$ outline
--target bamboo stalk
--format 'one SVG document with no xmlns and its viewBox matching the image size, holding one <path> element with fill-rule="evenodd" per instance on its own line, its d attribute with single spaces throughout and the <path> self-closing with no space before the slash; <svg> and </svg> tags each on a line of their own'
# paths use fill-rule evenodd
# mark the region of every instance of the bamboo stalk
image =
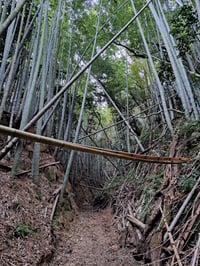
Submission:
<svg viewBox="0 0 200 266">
<path fill-rule="evenodd" d="M 194 255 L 192 261 L 191 266 L 195 266 L 198 265 L 198 260 L 200 248 L 200 233 L 197 235 L 199 236 L 195 249 Z"/>
<path fill-rule="evenodd" d="M 190 200 L 194 193 L 196 189 L 199 185 L 200 181 L 200 177 L 199 177 L 192 189 L 185 200 L 184 201 L 178 212 L 174 218 L 172 222 L 169 227 L 170 231 L 173 230 L 173 229 L 178 221 L 182 213 L 185 209 Z M 167 239 L 167 232 L 166 232 L 163 239 L 165 242 Z"/>
<path fill-rule="evenodd" d="M 96 60 L 119 36 L 132 24 L 135 20 L 148 6 L 152 0 L 149 0 L 138 12 L 135 16 L 134 16 L 111 38 L 95 55 L 83 68 L 70 79 L 48 103 L 33 117 L 23 129 L 23 130 L 27 130 L 28 129 L 44 115 L 60 97 L 61 96 L 69 89 L 74 82 L 78 80 L 78 79 Z M 0 158 L 1 160 L 16 143 L 17 142 L 17 138 L 13 138 L 0 152 Z"/>
<path fill-rule="evenodd" d="M 182 163 L 186 162 L 190 159 L 189 158 L 177 157 L 161 157 L 157 156 L 145 155 L 131 153 L 120 151 L 113 150 L 109 149 L 105 149 L 97 147 L 88 146 L 64 141 L 51 138 L 31 133 L 16 129 L 0 125 L 0 133 L 7 135 L 32 141 L 56 146 L 67 149 L 94 154 L 96 154 L 104 156 L 109 156 L 124 159 L 126 160 L 139 161 L 154 163 L 171 164 Z"/>
<path fill-rule="evenodd" d="M 127 215 L 127 219 L 131 222 L 133 223 L 139 227 L 144 230 L 146 226 L 145 224 L 140 221 L 136 218 L 130 215 Z"/>
<path fill-rule="evenodd" d="M 181 266 L 182 266 L 181 260 L 179 255 L 178 252 L 176 245 L 171 232 L 168 224 L 164 216 L 163 210 L 162 209 L 160 205 L 160 210 L 162 214 L 163 219 L 166 227 L 170 242 L 174 251 L 175 256 L 177 260 L 178 265 Z"/>
<path fill-rule="evenodd" d="M 58 162 L 54 162 L 39 166 L 39 170 L 46 168 L 50 166 L 53 166 L 61 163 L 57 161 Z M 17 175 L 15 176 L 20 176 L 31 172 L 33 170 L 31 169 L 23 171 L 15 174 Z M 11 168 L 9 168 L 9 171 L 11 171 Z"/>
<path fill-rule="evenodd" d="M 58 202 L 59 196 L 59 192 L 56 196 L 55 200 L 53 205 L 51 214 L 50 219 L 51 223 L 53 221 L 54 213 L 55 215 L 56 207 Z"/>
<path fill-rule="evenodd" d="M 14 10 L 12 12 L 0 26 L 0 35 L 4 34 L 3 33 L 9 26 L 16 17 L 17 15 L 23 7 L 26 4 L 27 0 L 23 0 L 19 3 L 18 3 Z"/>
</svg>

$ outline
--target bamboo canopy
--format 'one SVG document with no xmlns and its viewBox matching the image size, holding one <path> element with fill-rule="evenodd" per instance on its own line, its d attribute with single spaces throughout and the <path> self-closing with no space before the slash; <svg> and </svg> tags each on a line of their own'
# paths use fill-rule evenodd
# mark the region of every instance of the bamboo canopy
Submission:
<svg viewBox="0 0 200 266">
<path fill-rule="evenodd" d="M 100 155 L 105 156 L 109 156 L 123 159 L 133 161 L 140 161 L 152 163 L 173 164 L 182 163 L 188 162 L 189 158 L 179 157 L 162 157 L 156 156 L 146 155 L 131 153 L 109 149 L 107 149 L 96 147 L 83 145 L 56 139 L 43 136 L 31 133 L 16 129 L 1 125 L 0 126 L 0 133 L 2 134 L 20 138 L 34 142 L 38 142 L 41 143 L 55 146 L 67 149 L 83 152 Z"/>
</svg>

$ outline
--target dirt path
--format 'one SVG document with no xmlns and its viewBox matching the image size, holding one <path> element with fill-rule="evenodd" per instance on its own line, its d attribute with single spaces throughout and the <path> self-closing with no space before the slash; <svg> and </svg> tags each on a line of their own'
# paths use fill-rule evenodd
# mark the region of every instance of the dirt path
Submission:
<svg viewBox="0 0 200 266">
<path fill-rule="evenodd" d="M 58 241 L 57 252 L 58 254 L 55 256 L 53 261 L 54 265 L 71 266 L 116 266 L 122 266 L 137 265 L 133 261 L 130 253 L 128 249 L 124 249 L 119 247 L 118 240 L 118 234 L 116 229 L 113 223 L 113 218 L 110 208 L 96 212 L 96 211 L 87 210 L 79 212 L 78 215 L 72 223 L 70 229 L 66 234 L 63 242 L 63 235 L 61 241 Z"/>
</svg>

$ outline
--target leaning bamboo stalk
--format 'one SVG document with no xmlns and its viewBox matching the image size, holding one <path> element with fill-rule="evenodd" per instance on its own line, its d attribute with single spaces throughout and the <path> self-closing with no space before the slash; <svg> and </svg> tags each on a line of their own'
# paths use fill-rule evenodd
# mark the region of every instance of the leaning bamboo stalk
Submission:
<svg viewBox="0 0 200 266">
<path fill-rule="evenodd" d="M 154 163 L 163 163 L 165 164 L 182 163 L 186 162 L 190 159 L 181 157 L 180 158 L 174 157 L 161 157 L 157 156 L 145 155 L 131 153 L 120 151 L 89 146 L 68 142 L 47 137 L 46 137 L 39 135 L 8 127 L 0 125 L 0 133 L 7 135 L 32 141 L 56 146 L 67 149 L 94 154 L 96 154 L 104 156 L 109 156 L 124 159 L 126 160 L 139 161 Z"/>
<path fill-rule="evenodd" d="M 163 113 L 168 127 L 170 131 L 172 136 L 173 136 L 173 128 L 170 117 L 169 112 L 167 105 L 166 99 L 163 86 L 162 85 L 154 62 L 152 56 L 147 42 L 145 36 L 142 26 L 142 25 L 140 22 L 139 18 L 136 18 L 136 20 L 141 36 L 145 50 L 148 56 L 148 60 L 149 60 L 153 75 L 154 75 L 155 80 L 156 84 L 158 87 L 159 92 L 163 109 L 164 112 Z M 133 0 L 131 0 L 131 3 L 134 14 L 138 13 L 137 12 Z M 151 3 L 150 4 L 151 6 Z"/>
<path fill-rule="evenodd" d="M 87 72 L 87 77 L 84 90 L 81 107 L 78 120 L 77 125 L 75 132 L 74 142 L 77 142 L 77 140 L 79 136 L 80 130 L 82 123 L 86 100 L 87 98 L 89 83 L 91 73 L 92 65 L 90 65 Z M 69 178 L 70 173 L 74 157 L 74 151 L 73 149 L 70 153 L 68 160 L 67 166 L 64 177 L 63 185 L 61 191 L 61 195 L 63 196 L 65 192 Z M 99 11 L 98 12 L 96 26 L 95 24 L 96 29 L 94 41 L 91 55 L 91 59 L 94 57 L 97 41 L 99 25 L 100 24 L 102 5 L 102 0 L 101 0 L 98 7 Z"/>
<path fill-rule="evenodd" d="M 185 209 L 187 205 L 192 197 L 200 182 L 200 176 L 190 192 L 185 200 L 182 205 L 172 222 L 169 227 L 170 231 L 172 231 L 179 219 L 182 213 Z M 163 239 L 165 242 L 167 239 L 167 232 L 166 232 Z"/>
<path fill-rule="evenodd" d="M 169 238 L 171 244 L 174 251 L 175 256 L 177 260 L 178 265 L 181 266 L 182 266 L 181 260 L 179 255 L 178 252 L 176 245 L 171 232 L 168 224 L 164 216 L 163 210 L 162 209 L 160 205 L 160 210 L 165 224 Z"/>
<path fill-rule="evenodd" d="M 59 192 L 56 196 L 55 201 L 54 199 L 54 204 L 53 205 L 51 214 L 50 219 L 51 223 L 53 220 L 56 209 L 57 204 L 59 199 Z"/>
<path fill-rule="evenodd" d="M 148 6 L 152 0 L 149 0 L 138 12 L 135 16 L 130 19 L 121 29 L 121 30 L 114 35 L 95 55 L 82 69 L 69 80 L 49 102 L 33 117 L 23 129 L 24 130 L 26 130 L 30 128 L 34 123 L 38 121 L 39 118 L 43 116 L 46 112 L 46 111 L 50 109 L 55 102 L 63 95 L 65 91 L 70 88 L 73 83 L 86 71 L 107 48 L 123 33 Z M 17 138 L 13 138 L 0 152 L 0 159 L 2 159 L 14 145 L 17 141 Z"/>
<path fill-rule="evenodd" d="M 179 163 L 183 163 L 189 161 L 189 158 L 179 157 L 164 157 L 148 155 L 138 154 L 125 152 L 123 151 L 119 151 L 108 149 L 97 147 L 91 147 L 97 150 L 105 151 L 121 155 L 122 156 L 127 156 L 131 158 L 130 160 L 134 160 L 150 162 L 159 163 L 174 164 Z M 87 146 L 85 147 L 89 147 L 91 146 Z M 123 157 L 118 157 L 121 158 Z M 129 160 L 128 158 L 127 160 Z"/>
<path fill-rule="evenodd" d="M 4 34 L 3 33 L 9 26 L 18 14 L 25 4 L 26 4 L 27 0 L 23 0 L 19 3 L 18 3 L 14 10 L 12 12 L 0 26 L 0 35 Z"/>
<path fill-rule="evenodd" d="M 46 76 L 48 66 L 47 66 L 46 62 L 47 56 L 47 48 L 48 28 L 48 13 L 49 3 L 47 0 L 44 6 L 44 17 L 41 28 L 42 33 L 41 36 L 39 47 L 38 58 L 40 58 L 38 63 L 43 65 L 42 66 L 42 73 L 40 89 L 39 105 L 39 109 L 43 109 L 42 108 L 44 104 L 45 95 L 45 91 L 47 75 Z M 39 182 L 39 173 L 40 145 L 39 143 L 35 143 L 34 148 L 32 163 L 32 174 L 34 182 L 37 183 Z M 37 122 L 36 131 L 37 134 L 41 134 L 42 130 L 42 123 L 43 121 L 41 117 Z"/>
</svg>

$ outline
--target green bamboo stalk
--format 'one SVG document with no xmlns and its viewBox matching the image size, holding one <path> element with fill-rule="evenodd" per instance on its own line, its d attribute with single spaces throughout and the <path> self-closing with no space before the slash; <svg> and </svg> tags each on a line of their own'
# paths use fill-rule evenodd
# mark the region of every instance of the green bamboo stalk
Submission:
<svg viewBox="0 0 200 266">
<path fill-rule="evenodd" d="M 199 22 L 200 20 L 200 4 L 199 0 L 195 0 L 195 3 L 198 16 Z"/>
<path fill-rule="evenodd" d="M 43 56 L 42 69 L 42 77 L 40 89 L 40 96 L 39 109 L 42 109 L 44 102 L 45 92 L 46 82 L 47 64 L 46 66 L 47 52 L 47 45 L 48 17 L 48 9 L 49 3 L 47 0 L 44 5 L 44 18 L 43 25 L 41 29 L 42 34 L 40 42 L 40 46 L 42 49 Z M 32 176 L 35 183 L 38 184 L 39 180 L 39 174 L 40 154 L 40 143 L 35 143 L 34 147 L 32 163 Z M 36 130 L 36 134 L 41 134 L 42 130 L 42 118 L 41 118 L 37 121 Z"/>
<path fill-rule="evenodd" d="M 22 9 L 25 4 L 27 0 L 21 0 L 21 2 L 17 4 L 17 5 L 10 15 L 7 17 L 5 21 L 1 24 L 0 25 L 0 37 L 2 34 L 9 26 L 19 13 L 21 9 Z"/>
<path fill-rule="evenodd" d="M 169 129 L 171 133 L 172 136 L 173 134 L 173 128 L 168 110 L 165 96 L 164 91 L 164 90 L 160 81 L 155 65 L 152 58 L 151 53 L 148 47 L 148 46 L 143 30 L 140 22 L 138 18 L 136 20 L 138 25 L 143 42 L 146 52 L 148 56 L 149 61 L 152 69 L 153 74 L 155 78 L 157 86 L 158 86 L 160 95 L 165 118 Z M 133 0 L 131 0 L 131 2 L 134 13 L 136 13 L 136 11 Z"/>
<path fill-rule="evenodd" d="M 18 17 L 11 23 L 6 33 L 5 45 L 4 46 L 3 57 L 1 62 L 0 73 L 0 93 L 3 87 L 3 84 L 5 79 L 8 74 L 9 70 L 9 65 L 6 70 L 6 66 L 8 61 L 9 53 L 11 53 L 11 49 L 13 42 L 16 31 L 16 27 L 18 22 L 19 17 Z M 12 4 L 11 9 L 11 10 L 14 8 Z"/>
<path fill-rule="evenodd" d="M 88 70 L 86 83 L 85 86 L 83 98 L 80 112 L 78 122 L 75 133 L 74 141 L 75 143 L 77 142 L 81 126 L 85 105 L 87 94 L 90 77 L 91 69 L 92 65 L 90 65 Z M 61 191 L 61 196 L 63 196 L 66 190 L 67 182 L 68 184 L 69 176 L 70 172 L 74 156 L 74 151 L 71 151 L 70 154 L 68 161 L 67 167 L 64 178 L 63 185 Z M 94 56 L 94 52 L 95 53 L 97 39 L 99 26 L 100 22 L 102 4 L 102 0 L 101 0 L 99 5 L 99 9 L 97 21 L 95 36 L 94 40 L 93 47 L 91 55 L 91 60 Z"/>
<path fill-rule="evenodd" d="M 169 57 L 176 79 L 177 87 L 177 91 L 181 99 L 182 103 L 185 113 L 185 117 L 190 120 L 190 109 L 193 108 L 193 111 L 195 119 L 199 119 L 199 116 L 196 104 L 194 98 L 190 83 L 182 61 L 180 57 L 179 59 L 177 55 L 178 54 L 175 48 L 175 42 L 172 36 L 171 37 L 169 33 L 170 31 L 169 26 L 163 11 L 162 10 L 161 5 L 159 0 L 157 2 L 158 9 L 160 13 L 159 17 L 158 14 L 155 9 L 153 4 L 151 2 L 149 6 L 149 7 L 155 20 L 157 24 L 164 41 Z"/>
<path fill-rule="evenodd" d="M 137 14 L 128 21 L 115 36 L 112 37 L 110 41 L 105 44 L 103 48 L 99 50 L 93 58 L 65 85 L 41 110 L 28 122 L 26 126 L 24 126 L 23 130 L 26 130 L 32 126 L 44 113 L 51 108 L 51 107 L 60 97 L 84 72 L 88 69 L 90 65 L 92 65 L 95 61 L 111 44 L 128 28 L 136 19 L 148 6 L 152 0 L 149 0 L 140 10 Z M 2 159 L 13 146 L 17 141 L 17 138 L 13 138 L 0 152 L 0 159 Z"/>
<path fill-rule="evenodd" d="M 126 53 L 125 63 L 126 69 L 126 121 L 128 116 L 129 118 L 129 88 L 128 77 L 129 73 L 128 66 L 128 54 Z M 127 145 L 127 151 L 130 152 L 130 131 L 128 125 L 126 128 L 126 137 L 127 141 L 126 139 Z"/>
<path fill-rule="evenodd" d="M 21 120 L 20 129 L 22 129 L 26 124 L 27 123 L 30 112 L 30 108 L 34 106 L 33 102 L 33 98 L 35 90 L 36 83 L 38 76 L 40 65 L 42 53 L 43 46 L 41 45 L 39 46 L 40 40 L 41 39 L 40 34 L 42 20 L 42 16 L 43 8 L 41 10 L 39 19 L 38 23 L 37 36 L 35 44 L 33 58 L 34 58 L 30 77 L 27 90 L 26 98 Z M 18 167 L 21 153 L 22 149 L 22 146 L 21 141 L 19 145 L 17 145 L 14 158 L 11 175 L 14 176 Z M 38 46 L 39 47 L 39 51 L 38 48 Z"/>
<path fill-rule="evenodd" d="M 23 26 L 24 20 L 25 10 L 25 6 L 24 6 L 21 19 L 20 28 L 18 33 L 18 37 L 16 45 L 16 48 L 12 59 L 10 72 L 9 73 L 8 79 L 5 86 L 4 91 L 4 92 L 0 107 L 0 120 L 1 120 L 3 112 L 4 111 L 7 99 L 8 96 L 13 82 L 17 67 L 19 63 L 19 59 L 18 61 L 17 58 L 18 54 L 19 56 L 21 55 L 17 53 L 19 52 L 20 38 L 21 40 L 21 38 Z"/>
</svg>

